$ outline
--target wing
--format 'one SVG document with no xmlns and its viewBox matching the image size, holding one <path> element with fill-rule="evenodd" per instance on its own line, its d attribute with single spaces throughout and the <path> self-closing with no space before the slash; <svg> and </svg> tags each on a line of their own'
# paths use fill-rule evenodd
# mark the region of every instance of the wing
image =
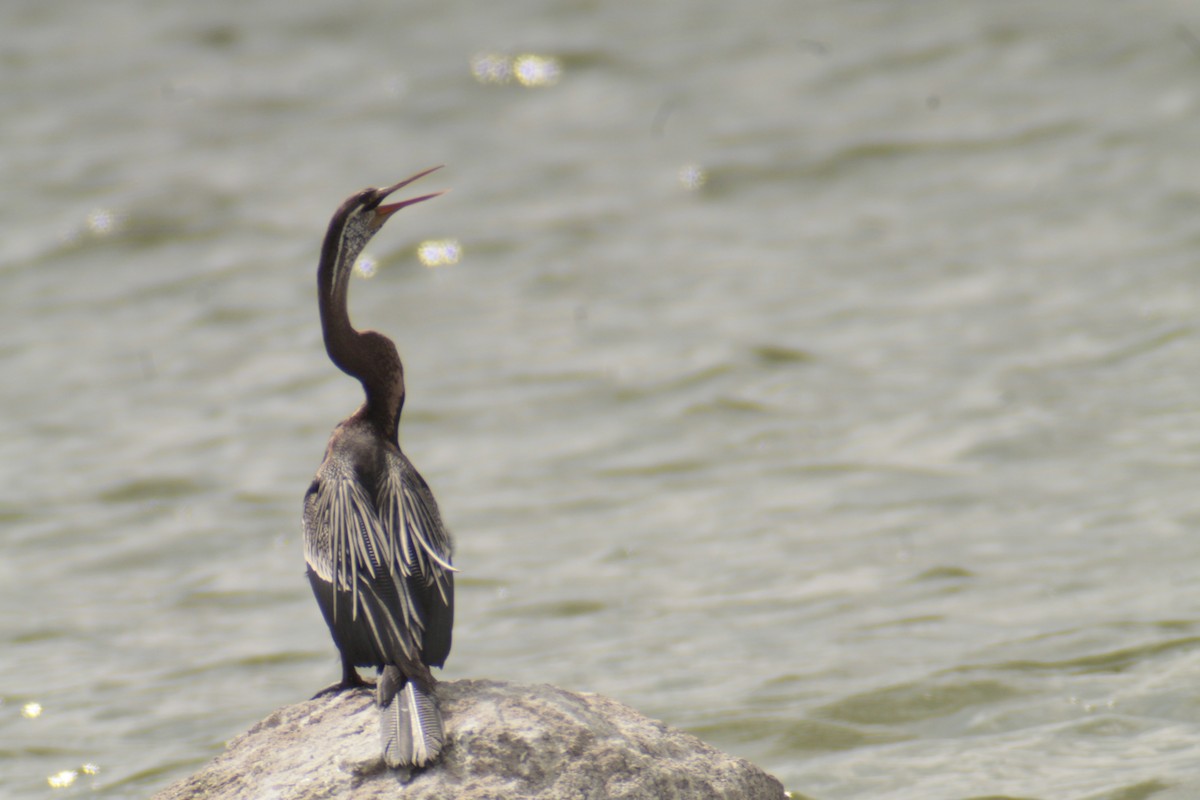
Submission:
<svg viewBox="0 0 1200 800">
<path fill-rule="evenodd" d="M 449 653 L 453 621 L 454 589 L 452 557 L 453 547 L 451 536 L 442 523 L 436 501 L 427 484 L 403 454 L 398 452 L 389 453 L 378 491 L 378 505 L 383 526 L 395 535 L 395 555 L 400 560 L 395 569 L 404 576 L 423 623 L 422 651 L 424 663 L 441 666 Z"/>
<path fill-rule="evenodd" d="M 409 594 L 406 561 L 401 557 L 396 536 L 377 510 L 373 500 L 349 468 L 333 460 L 323 464 L 305 500 L 305 554 L 322 609 L 340 647 L 351 647 L 348 654 L 355 663 L 397 663 L 401 660 L 419 660 L 424 623 Z M 321 596 L 323 590 L 329 593 L 328 601 Z"/>
</svg>

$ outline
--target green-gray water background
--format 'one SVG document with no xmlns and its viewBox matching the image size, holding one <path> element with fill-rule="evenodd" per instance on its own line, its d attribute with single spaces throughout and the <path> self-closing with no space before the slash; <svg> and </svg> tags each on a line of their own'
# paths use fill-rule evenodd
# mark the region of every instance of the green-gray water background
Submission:
<svg viewBox="0 0 1200 800">
<path fill-rule="evenodd" d="M 395 217 L 370 247 L 378 272 L 350 288 L 355 321 L 393 336 L 405 360 L 409 390 L 401 442 L 434 488 L 458 540 L 460 588 L 455 647 L 444 676 L 543 682 L 610 695 L 772 770 L 794 792 L 819 800 L 957 800 L 977 796 L 1101 800 L 1200 796 L 1200 331 L 1200 9 L 1192 2 L 564 2 L 16 2 L 0 9 L 0 362 L 3 408 L 0 449 L 0 797 L 137 797 L 192 771 L 273 708 L 305 698 L 337 677 L 337 660 L 303 575 L 299 504 L 333 425 L 359 403 L 360 389 L 326 360 L 315 310 L 315 258 L 330 214 L 348 193 L 446 163 L 415 190 L 452 192 Z M 416 256 L 423 240 L 457 241 L 458 264 L 427 269 Z"/>
</svg>

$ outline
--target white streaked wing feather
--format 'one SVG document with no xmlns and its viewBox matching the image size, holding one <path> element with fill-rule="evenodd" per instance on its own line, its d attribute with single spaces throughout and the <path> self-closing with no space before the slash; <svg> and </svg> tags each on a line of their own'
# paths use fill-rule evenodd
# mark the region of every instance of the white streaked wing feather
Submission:
<svg viewBox="0 0 1200 800">
<path fill-rule="evenodd" d="M 421 575 L 427 585 L 435 585 L 444 603 L 448 602 L 451 574 L 457 571 L 450 561 L 452 546 L 432 499 L 403 478 L 412 469 L 399 457 L 392 457 L 386 478 L 380 488 L 379 505 L 391 519 L 396 519 L 399 524 L 394 529 L 398 542 L 395 552 L 398 557 L 400 570 L 406 577 L 416 574 Z"/>
<path fill-rule="evenodd" d="M 306 509 L 306 524 L 317 528 L 306 539 L 306 557 L 318 576 L 334 585 L 337 591 L 350 592 L 354 620 L 371 607 L 388 608 L 388 602 L 379 595 L 372 582 L 385 570 L 395 588 L 399 619 L 393 619 L 390 613 L 385 620 L 375 619 L 372 613 L 366 621 L 376 641 L 382 643 L 395 637 L 406 653 L 415 656 L 414 641 L 420 637 L 423 626 L 397 573 L 408 575 L 403 560 L 396 557 L 398 548 L 379 518 L 369 496 L 355 480 L 334 473 L 322 476 L 311 509 Z M 322 557 L 317 539 L 328 537 L 332 558 Z M 392 628 L 390 637 L 380 630 L 381 624 Z M 374 603 L 365 603 L 361 593 L 367 592 Z M 394 519 L 395 511 L 384 511 Z"/>
</svg>

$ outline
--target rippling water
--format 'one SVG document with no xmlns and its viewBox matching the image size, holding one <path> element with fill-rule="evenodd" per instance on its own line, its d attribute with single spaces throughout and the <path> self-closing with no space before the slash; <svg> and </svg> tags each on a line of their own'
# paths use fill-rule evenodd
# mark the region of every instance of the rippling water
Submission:
<svg viewBox="0 0 1200 800">
<path fill-rule="evenodd" d="M 313 300 L 316 253 L 330 213 L 349 192 L 446 162 L 421 188 L 454 191 L 399 215 L 370 247 L 374 276 L 351 286 L 355 319 L 397 339 L 410 384 L 401 441 L 433 486 L 458 537 L 462 574 L 456 642 L 445 676 L 546 682 L 609 694 L 764 766 L 805 798 L 1166 800 L 1200 795 L 1200 536 L 1200 345 L 1195 318 L 1200 299 L 1200 12 L 1190 3 L 877 2 L 625 4 L 567 3 L 112 3 L 13 3 L 0 10 L 2 399 L 0 449 L 0 795 L 142 797 L 209 760 L 234 733 L 337 678 L 337 660 L 302 573 L 299 504 L 331 428 L 359 402 L 359 388 L 325 359 Z"/>
</svg>

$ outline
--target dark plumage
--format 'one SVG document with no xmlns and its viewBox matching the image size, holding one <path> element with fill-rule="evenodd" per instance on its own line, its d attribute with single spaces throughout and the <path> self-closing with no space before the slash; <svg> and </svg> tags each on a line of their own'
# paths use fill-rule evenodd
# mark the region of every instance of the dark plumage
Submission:
<svg viewBox="0 0 1200 800">
<path fill-rule="evenodd" d="M 389 766 L 423 766 L 437 759 L 445 736 L 434 694 L 430 666 L 442 667 L 450 650 L 453 615 L 452 543 L 429 487 L 398 446 L 397 427 L 405 396 L 402 364 L 392 340 L 374 331 L 356 331 L 350 323 L 347 307 L 348 284 L 353 265 L 367 242 L 393 213 L 406 206 L 437 196 L 432 194 L 384 206 L 383 198 L 433 170 L 428 170 L 388 188 L 363 190 L 347 199 L 333 216 L 323 245 L 318 272 L 319 307 L 327 353 L 335 365 L 361 382 L 367 398 L 362 406 L 333 430 L 323 461 L 304 498 L 304 539 L 308 578 L 342 659 L 342 688 L 364 684 L 355 667 L 376 667 L 380 674 L 377 686 L 383 756 Z"/>
</svg>

